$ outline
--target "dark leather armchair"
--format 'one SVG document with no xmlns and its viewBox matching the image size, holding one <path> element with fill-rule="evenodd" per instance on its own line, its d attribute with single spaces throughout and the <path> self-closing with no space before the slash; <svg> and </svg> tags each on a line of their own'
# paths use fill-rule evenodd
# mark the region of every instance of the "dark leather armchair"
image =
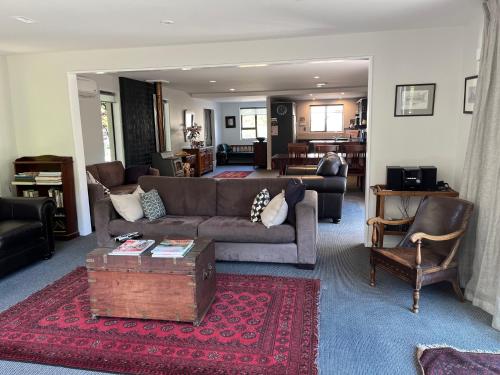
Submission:
<svg viewBox="0 0 500 375">
<path fill-rule="evenodd" d="M 328 153 L 317 165 L 287 166 L 285 174 L 288 176 L 299 176 L 302 181 L 308 190 L 315 190 L 318 194 L 318 218 L 330 218 L 335 223 L 339 223 L 342 216 L 342 206 L 347 184 L 347 180 L 348 166 L 344 158 L 339 155 L 332 153 Z"/>
<path fill-rule="evenodd" d="M 31 262 L 43 258 L 47 259 L 52 256 L 54 249 L 54 239 L 52 226 L 55 209 L 55 205 L 52 199 L 48 198 L 0 198 L 0 277 Z"/>
<path fill-rule="evenodd" d="M 421 203 L 414 218 L 403 220 L 387 220 L 377 217 L 368 220 L 368 224 L 373 226 L 372 236 L 370 284 L 375 287 L 376 267 L 380 267 L 414 286 L 412 312 L 419 313 L 420 287 L 443 281 L 447 281 L 451 283 L 456 294 L 463 302 L 463 295 L 459 285 L 458 274 L 458 262 L 457 251 L 473 211 L 473 203 L 456 198 L 433 196 L 427 196 Z M 411 224 L 407 233 L 399 244 L 394 248 L 383 248 L 383 240 L 380 236 L 380 227 L 384 225 L 399 225 L 401 224 Z"/>
</svg>

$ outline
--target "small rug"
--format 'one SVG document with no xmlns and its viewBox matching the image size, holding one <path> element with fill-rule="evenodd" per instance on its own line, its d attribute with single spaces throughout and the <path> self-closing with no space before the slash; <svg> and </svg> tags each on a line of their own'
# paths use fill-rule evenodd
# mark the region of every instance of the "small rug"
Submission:
<svg viewBox="0 0 500 375">
<path fill-rule="evenodd" d="M 224 171 L 226 172 L 222 172 L 214 176 L 213 178 L 225 179 L 234 178 L 244 178 L 254 172 L 250 171 Z"/>
<path fill-rule="evenodd" d="M 317 331 L 319 294 L 319 280 L 249 275 L 218 274 L 216 299 L 199 327 L 186 323 L 133 319 L 105 318 L 91 319 L 86 268 L 80 267 L 23 301 L 0 314 L 0 359 L 31 362 L 100 371 L 135 374 L 317 374 L 316 359 L 318 343 Z"/>
<path fill-rule="evenodd" d="M 421 370 L 424 375 L 496 375 L 500 374 L 500 351 L 496 352 L 476 351 L 468 351 L 455 348 L 448 346 L 432 345 L 434 346 L 419 346 L 417 350 L 417 356 Z"/>
</svg>

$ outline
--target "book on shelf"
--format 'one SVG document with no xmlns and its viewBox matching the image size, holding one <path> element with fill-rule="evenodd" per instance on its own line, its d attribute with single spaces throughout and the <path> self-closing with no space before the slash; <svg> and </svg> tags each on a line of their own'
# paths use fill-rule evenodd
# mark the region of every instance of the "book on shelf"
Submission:
<svg viewBox="0 0 500 375">
<path fill-rule="evenodd" d="M 111 252 L 110 255 L 139 255 L 152 246 L 156 242 L 153 240 L 127 240 L 122 244 Z"/>
<path fill-rule="evenodd" d="M 35 190 L 31 189 L 29 190 L 23 190 L 22 195 L 23 193 L 23 197 L 31 197 L 29 198 L 39 197 L 39 192 Z"/>
<path fill-rule="evenodd" d="M 194 240 L 186 239 L 163 239 L 151 252 L 153 257 L 160 257 L 171 258 L 184 257 L 191 249 L 194 245 Z"/>
<path fill-rule="evenodd" d="M 64 198 L 63 193 L 61 190 L 53 188 L 48 189 L 48 193 L 49 197 L 54 198 L 56 205 L 57 208 L 63 208 L 64 206 Z"/>
<path fill-rule="evenodd" d="M 38 173 L 39 178 L 40 177 L 60 177 L 62 176 L 62 172 L 60 171 L 42 171 Z"/>
</svg>

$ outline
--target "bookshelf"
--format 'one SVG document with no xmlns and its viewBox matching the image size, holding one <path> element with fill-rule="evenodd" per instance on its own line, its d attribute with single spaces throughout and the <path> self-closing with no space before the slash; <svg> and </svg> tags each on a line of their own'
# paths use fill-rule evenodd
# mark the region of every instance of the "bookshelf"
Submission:
<svg viewBox="0 0 500 375">
<path fill-rule="evenodd" d="M 14 169 L 16 176 L 12 184 L 16 190 L 16 195 L 22 197 L 45 196 L 54 198 L 57 207 L 54 219 L 54 234 L 57 239 L 68 240 L 79 236 L 77 220 L 75 189 L 72 157 L 65 157 L 49 155 L 41 156 L 30 156 L 18 158 L 14 162 Z M 41 176 L 32 178 L 26 177 L 20 181 L 19 175 L 25 174 L 24 176 L 29 175 L 30 171 Z"/>
</svg>

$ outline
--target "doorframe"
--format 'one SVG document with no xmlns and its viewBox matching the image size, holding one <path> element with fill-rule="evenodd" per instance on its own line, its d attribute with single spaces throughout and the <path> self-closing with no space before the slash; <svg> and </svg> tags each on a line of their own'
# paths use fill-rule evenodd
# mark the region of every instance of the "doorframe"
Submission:
<svg viewBox="0 0 500 375">
<path fill-rule="evenodd" d="M 247 63 L 249 63 L 244 61 L 239 63 L 223 64 L 169 66 L 146 68 L 122 68 L 110 70 L 100 69 L 67 72 L 70 109 L 74 148 L 74 157 L 75 185 L 77 200 L 78 223 L 81 235 L 86 235 L 91 234 L 90 213 L 86 178 L 85 159 L 82 129 L 78 96 L 77 77 L 78 74 L 114 73 L 132 71 L 145 71 L 189 68 L 232 67 Z M 363 59 L 368 60 L 369 69 L 368 76 L 368 91 L 367 96 L 368 102 L 367 115 L 367 119 L 369 126 L 367 137 L 365 188 L 365 220 L 369 217 L 371 210 L 370 208 L 375 206 L 370 202 L 372 197 L 369 190 L 371 173 L 371 156 L 373 152 L 372 143 L 372 134 L 374 131 L 374 125 L 372 119 L 373 75 L 373 71 L 374 55 L 363 55 L 361 56 L 343 56 L 311 58 L 289 60 L 261 61 L 261 63 L 272 64 L 294 64 L 314 61 L 333 60 L 356 60 Z M 268 140 L 267 144 L 268 150 L 268 167 L 270 166 L 271 156 L 269 152 L 271 148 L 270 132 L 270 128 L 268 125 Z M 365 226 L 365 246 L 369 246 L 369 229 Z"/>
</svg>

